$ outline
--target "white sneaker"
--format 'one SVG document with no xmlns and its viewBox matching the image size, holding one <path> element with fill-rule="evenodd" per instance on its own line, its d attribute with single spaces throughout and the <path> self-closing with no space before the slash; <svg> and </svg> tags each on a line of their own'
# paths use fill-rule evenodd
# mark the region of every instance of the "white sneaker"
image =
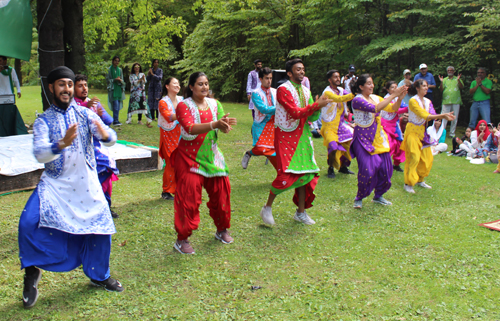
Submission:
<svg viewBox="0 0 500 321">
<path fill-rule="evenodd" d="M 404 188 L 404 190 L 410 193 L 415 193 L 415 192 L 412 186 L 406 185 L 405 183 Z"/>
<path fill-rule="evenodd" d="M 298 211 L 296 211 L 294 216 L 293 219 L 299 222 L 303 223 L 307 225 L 312 225 L 316 223 L 316 222 L 309 217 L 305 210 L 304 211 L 303 213 L 298 213 Z"/>
<path fill-rule="evenodd" d="M 249 161 L 252 155 L 247 151 L 248 152 L 245 152 L 241 162 L 243 169 L 247 169 Z"/>
<path fill-rule="evenodd" d="M 270 225 L 275 225 L 275 222 L 272 213 L 272 207 L 268 206 L 263 206 L 261 210 L 260 215 L 264 223 Z"/>
<path fill-rule="evenodd" d="M 415 185 L 417 185 L 424 188 L 428 189 L 432 189 L 432 187 L 424 182 L 419 182 Z"/>
</svg>

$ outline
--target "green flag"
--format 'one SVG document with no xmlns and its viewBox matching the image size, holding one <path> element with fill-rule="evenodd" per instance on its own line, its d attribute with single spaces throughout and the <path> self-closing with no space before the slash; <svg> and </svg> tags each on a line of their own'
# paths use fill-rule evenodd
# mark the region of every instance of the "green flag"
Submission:
<svg viewBox="0 0 500 321">
<path fill-rule="evenodd" d="M 32 36 L 33 20 L 29 0 L 0 0 L 0 55 L 29 61 L 31 54 Z"/>
</svg>

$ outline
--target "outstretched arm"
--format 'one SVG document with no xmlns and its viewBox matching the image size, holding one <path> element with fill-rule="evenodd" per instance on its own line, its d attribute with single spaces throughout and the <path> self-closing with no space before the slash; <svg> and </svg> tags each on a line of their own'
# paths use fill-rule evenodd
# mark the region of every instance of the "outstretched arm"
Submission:
<svg viewBox="0 0 500 321">
<path fill-rule="evenodd" d="M 354 98 L 354 94 L 351 93 L 346 95 L 337 95 L 330 91 L 325 91 L 325 93 L 324 93 L 329 100 L 330 98 L 333 102 L 337 103 L 341 103 L 349 101 L 353 99 Z"/>
<path fill-rule="evenodd" d="M 311 100 L 308 105 L 302 108 L 296 105 L 292 95 L 285 87 L 279 87 L 277 94 L 277 99 L 279 103 L 283 106 L 290 116 L 294 119 L 299 119 L 306 118 L 310 116 L 315 112 L 328 104 L 333 101 L 329 99 L 324 95 L 319 98 L 317 102 L 311 103 Z"/>
</svg>

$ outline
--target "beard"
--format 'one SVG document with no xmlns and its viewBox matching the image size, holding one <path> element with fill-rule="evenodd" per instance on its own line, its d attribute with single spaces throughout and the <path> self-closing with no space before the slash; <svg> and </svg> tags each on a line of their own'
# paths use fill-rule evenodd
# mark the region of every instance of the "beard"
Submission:
<svg viewBox="0 0 500 321">
<path fill-rule="evenodd" d="M 70 96 L 70 98 L 68 102 L 64 102 L 60 100 L 54 94 L 54 102 L 56 106 L 64 110 L 66 110 L 69 106 L 73 97 L 74 96 Z"/>
</svg>

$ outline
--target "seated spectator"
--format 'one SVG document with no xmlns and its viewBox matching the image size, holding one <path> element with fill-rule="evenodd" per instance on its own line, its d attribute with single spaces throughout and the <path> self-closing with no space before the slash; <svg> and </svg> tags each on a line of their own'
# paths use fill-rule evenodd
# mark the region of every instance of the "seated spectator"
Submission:
<svg viewBox="0 0 500 321">
<path fill-rule="evenodd" d="M 470 141 L 471 133 L 471 129 L 467 127 L 465 134 L 462 138 L 456 137 L 452 139 L 453 144 L 453 148 L 451 152 L 451 155 L 458 156 L 466 156 L 472 158 L 475 156 L 475 151 Z"/>
<path fill-rule="evenodd" d="M 446 134 L 446 130 L 443 125 L 441 119 L 438 119 L 434 120 L 433 125 L 428 127 L 427 129 L 427 133 L 431 138 L 431 139 L 435 141 L 435 145 L 431 146 L 432 154 L 435 155 L 440 154 L 438 153 L 446 152 L 448 146 L 445 142 Z"/>
<path fill-rule="evenodd" d="M 316 121 L 312 122 L 309 122 L 310 132 L 311 130 L 312 135 L 314 138 L 318 138 L 322 137 L 320 133 L 321 127 L 322 127 L 322 123 L 321 118 Z"/>
<path fill-rule="evenodd" d="M 500 173 L 500 149 L 497 149 L 497 159 L 499 160 L 498 162 L 497 169 L 493 172 L 496 173 Z M 496 138 L 497 140 L 497 142 L 500 137 L 500 128 L 496 129 L 493 129 L 493 134 Z M 498 127 L 500 127 L 500 123 L 499 122 Z"/>
<path fill-rule="evenodd" d="M 497 128 L 494 128 L 494 126 L 491 130 L 492 134 L 488 136 L 485 146 L 485 150 L 489 152 L 496 152 L 498 149 L 498 138 L 496 135 L 496 133 L 500 131 L 500 123 L 498 123 Z"/>
<path fill-rule="evenodd" d="M 485 157 L 487 156 L 487 152 L 485 149 L 487 139 L 490 135 L 490 132 L 488 128 L 487 123 L 485 120 L 480 120 L 477 125 L 475 130 L 471 132 L 471 144 L 474 149 L 476 149 L 476 157 Z"/>
</svg>

